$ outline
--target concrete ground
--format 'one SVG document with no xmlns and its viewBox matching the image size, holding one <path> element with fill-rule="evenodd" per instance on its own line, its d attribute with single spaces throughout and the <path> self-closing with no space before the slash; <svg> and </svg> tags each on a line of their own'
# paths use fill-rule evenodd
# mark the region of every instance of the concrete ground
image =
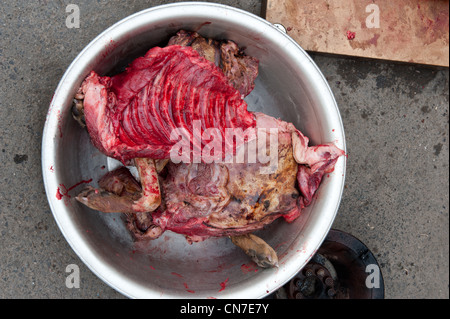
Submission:
<svg viewBox="0 0 450 319">
<path fill-rule="evenodd" d="M 339 105 L 345 128 L 349 155 L 346 185 L 339 213 L 333 227 L 354 235 L 366 244 L 376 256 L 384 276 L 386 298 L 449 298 L 449 70 L 422 66 L 312 54 L 314 59 L 328 80 Z M 0 298 L 124 298 L 120 294 L 102 282 L 85 266 L 69 246 L 56 225 L 46 199 L 41 172 L 41 139 L 46 114 L 53 93 L 66 68 L 82 49 L 99 33 L 122 18 L 146 8 L 172 1 L 122 1 L 118 0 L 78 1 L 15 1 L 7 0 L 0 3 L 0 161 L 1 165 L 0 204 Z M 81 11 L 81 28 L 68 29 L 65 24 L 66 15 L 65 8 L 70 3 L 76 3 Z M 80 268 L 82 286 L 78 289 L 68 289 L 65 284 L 67 274 L 65 270 L 68 264 L 77 264 Z M 218 2 L 235 6 L 260 15 L 261 0 L 223 0 Z"/>
</svg>

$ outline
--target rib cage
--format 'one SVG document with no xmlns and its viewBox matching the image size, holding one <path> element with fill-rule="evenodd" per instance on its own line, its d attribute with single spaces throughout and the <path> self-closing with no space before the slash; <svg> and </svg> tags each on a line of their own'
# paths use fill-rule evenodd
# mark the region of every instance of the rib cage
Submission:
<svg viewBox="0 0 450 319">
<path fill-rule="evenodd" d="M 122 73 L 111 78 L 99 76 L 93 71 L 83 84 L 83 92 L 86 96 L 85 105 L 87 128 L 105 154 L 123 161 L 138 157 L 149 157 L 157 159 L 169 158 L 170 149 L 176 142 L 171 135 L 174 129 L 184 129 L 192 143 L 194 121 L 199 121 L 201 128 L 199 134 L 209 128 L 217 128 L 225 141 L 225 128 L 241 128 L 245 130 L 256 125 L 254 114 L 247 111 L 247 106 L 239 91 L 232 87 L 220 69 L 202 57 L 190 47 L 182 47 L 174 45 L 163 48 L 153 48 L 143 57 L 137 59 Z M 104 98 L 99 100 L 92 90 L 103 91 Z"/>
</svg>

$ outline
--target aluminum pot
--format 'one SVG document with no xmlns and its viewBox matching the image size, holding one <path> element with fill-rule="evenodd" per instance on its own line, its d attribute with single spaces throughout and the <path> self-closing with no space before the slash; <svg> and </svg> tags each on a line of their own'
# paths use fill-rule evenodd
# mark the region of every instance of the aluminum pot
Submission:
<svg viewBox="0 0 450 319">
<path fill-rule="evenodd" d="M 142 244 L 135 243 L 126 228 L 121 214 L 106 214 L 90 210 L 76 201 L 74 197 L 87 183 L 96 187 L 96 180 L 114 165 L 90 143 L 88 134 L 72 117 L 70 111 L 74 94 L 91 69 L 102 75 L 112 74 L 122 69 L 131 61 L 156 45 L 165 45 L 170 37 L 180 29 L 195 30 L 207 37 L 233 40 L 246 49 L 246 53 L 260 59 L 260 72 L 255 89 L 246 99 L 250 110 L 263 112 L 293 123 L 310 138 L 312 144 L 335 142 L 338 147 L 345 149 L 345 136 L 339 110 L 329 86 L 315 63 L 301 47 L 282 31 L 267 21 L 247 12 L 224 5 L 201 2 L 190 2 L 164 5 L 139 12 L 117 23 L 95 38 L 78 56 L 69 67 L 57 87 L 48 112 L 42 141 L 42 168 L 47 197 L 56 222 L 70 245 L 80 258 L 99 278 L 124 295 L 132 298 L 263 298 L 276 290 L 292 278 L 314 255 L 329 231 L 339 207 L 345 179 L 345 157 L 339 158 L 334 172 L 325 177 L 314 201 L 295 222 L 289 224 L 280 219 L 257 234 L 275 248 L 280 260 L 278 268 L 264 270 L 257 268 L 240 249 L 234 246 L 228 238 L 212 238 L 200 243 L 189 245 L 183 236 L 169 232 L 164 233 L 159 239 Z"/>
</svg>

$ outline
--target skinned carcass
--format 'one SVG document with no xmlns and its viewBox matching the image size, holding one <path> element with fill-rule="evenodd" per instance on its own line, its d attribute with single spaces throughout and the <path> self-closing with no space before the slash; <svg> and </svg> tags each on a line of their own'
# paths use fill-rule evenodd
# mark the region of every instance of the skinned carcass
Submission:
<svg viewBox="0 0 450 319">
<path fill-rule="evenodd" d="M 86 188 L 76 197 L 81 203 L 103 212 L 122 212 L 128 215 L 128 227 L 137 239 L 155 239 L 167 230 L 182 234 L 191 242 L 200 241 L 210 237 L 229 236 L 261 266 L 275 265 L 277 261 L 273 250 L 247 234 L 262 228 L 281 216 L 290 223 L 297 218 L 305 206 L 309 205 L 324 175 L 332 171 L 337 160 L 345 153 L 333 144 L 309 146 L 309 140 L 291 124 L 260 113 L 249 112 L 243 97 L 253 89 L 257 71 L 257 60 L 244 55 L 233 42 L 205 39 L 196 33 L 180 31 L 165 48 L 153 48 L 144 56 L 135 60 L 124 72 L 112 77 L 103 77 L 93 72 L 84 81 L 78 93 L 77 114 L 82 114 L 93 144 L 106 155 L 118 159 L 126 165 L 134 164 L 139 170 L 139 182 L 124 168 L 106 174 L 99 182 L 100 189 Z"/>
</svg>

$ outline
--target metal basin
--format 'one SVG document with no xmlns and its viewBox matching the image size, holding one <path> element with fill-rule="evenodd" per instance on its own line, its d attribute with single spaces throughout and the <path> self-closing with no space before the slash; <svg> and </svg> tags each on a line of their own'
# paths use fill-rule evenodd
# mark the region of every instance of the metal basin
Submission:
<svg viewBox="0 0 450 319">
<path fill-rule="evenodd" d="M 93 69 L 101 75 L 112 74 L 121 70 L 131 61 L 155 45 L 165 45 L 170 36 L 180 29 L 197 30 L 204 36 L 234 40 L 250 54 L 260 59 L 260 71 L 255 90 L 246 98 L 250 110 L 259 111 L 292 122 L 310 138 L 312 144 L 335 142 L 339 148 L 345 149 L 344 131 L 339 111 L 330 88 L 312 59 L 288 36 L 268 22 L 247 12 L 223 5 L 191 2 L 160 6 L 137 13 L 117 23 L 98 36 L 83 50 L 69 67 L 56 90 L 48 112 L 43 136 L 42 153 L 43 176 L 49 203 L 57 223 L 68 242 L 81 259 L 99 278 L 118 291 L 131 298 L 262 298 L 273 292 L 292 278 L 314 255 L 329 231 L 339 207 L 345 179 L 345 157 L 340 158 L 333 173 L 325 178 L 312 205 L 303 211 L 301 217 L 291 224 L 279 220 L 257 234 L 277 250 L 280 261 L 279 268 L 263 270 L 256 267 L 240 249 L 234 246 L 228 238 L 212 238 L 200 243 L 189 245 L 182 235 L 166 232 L 159 239 L 143 244 L 136 244 L 126 229 L 121 214 L 106 214 L 93 211 L 75 201 L 74 197 L 87 182 L 96 187 L 96 181 L 111 168 L 112 162 L 93 147 L 86 132 L 71 117 L 70 110 L 73 96 L 86 75 Z"/>
</svg>

